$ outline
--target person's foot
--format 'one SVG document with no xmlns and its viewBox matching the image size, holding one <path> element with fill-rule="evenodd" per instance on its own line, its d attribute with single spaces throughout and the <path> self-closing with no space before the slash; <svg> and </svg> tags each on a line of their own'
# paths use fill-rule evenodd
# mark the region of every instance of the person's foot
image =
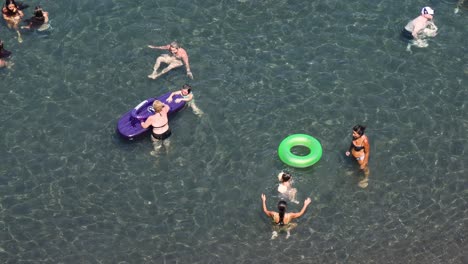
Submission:
<svg viewBox="0 0 468 264">
<path fill-rule="evenodd" d="M 287 233 L 286 238 L 287 240 L 290 236 L 290 231 L 288 230 Z"/>
<path fill-rule="evenodd" d="M 366 188 L 368 185 L 368 178 L 366 178 L 362 180 L 358 183 L 358 186 L 362 188 Z"/>
<path fill-rule="evenodd" d="M 158 75 L 156 71 L 153 71 L 152 74 L 148 75 L 148 78 L 155 79 L 159 76 Z"/>
<path fill-rule="evenodd" d="M 299 204 L 299 201 L 294 199 L 290 201 L 297 204 Z"/>
<path fill-rule="evenodd" d="M 277 231 L 273 231 L 272 233 L 271 240 L 276 239 L 278 236 L 278 232 Z"/>
</svg>

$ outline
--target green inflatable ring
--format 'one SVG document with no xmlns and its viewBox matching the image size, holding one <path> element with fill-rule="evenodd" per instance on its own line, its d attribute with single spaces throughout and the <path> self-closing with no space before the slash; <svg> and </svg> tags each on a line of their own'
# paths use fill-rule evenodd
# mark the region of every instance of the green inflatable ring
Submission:
<svg viewBox="0 0 468 264">
<path fill-rule="evenodd" d="M 285 138 L 280 144 L 278 148 L 278 154 L 280 159 L 285 163 L 290 166 L 300 168 L 305 168 L 310 166 L 314 164 L 319 161 L 322 155 L 322 149 L 321 145 L 319 141 L 313 137 L 306 134 L 294 134 Z M 302 146 L 307 147 L 310 151 L 309 155 L 303 156 L 299 156 L 292 153 L 291 149 L 297 146 Z"/>
</svg>

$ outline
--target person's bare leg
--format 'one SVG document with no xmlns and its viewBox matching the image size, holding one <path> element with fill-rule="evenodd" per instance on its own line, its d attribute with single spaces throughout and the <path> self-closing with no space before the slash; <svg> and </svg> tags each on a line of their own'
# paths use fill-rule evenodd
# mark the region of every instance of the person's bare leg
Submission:
<svg viewBox="0 0 468 264">
<path fill-rule="evenodd" d="M 358 183 L 359 187 L 364 188 L 366 188 L 368 185 L 368 176 L 369 178 L 370 171 L 368 167 L 366 167 L 363 169 L 364 175 L 364 179 L 363 179 Z"/>
<path fill-rule="evenodd" d="M 161 56 L 157 58 L 155 64 L 153 68 L 153 72 L 149 75 L 147 76 L 150 78 L 155 79 L 157 74 L 157 70 L 159 69 L 161 62 L 165 62 L 164 57 Z"/>
<path fill-rule="evenodd" d="M 155 79 L 159 77 L 173 69 L 179 67 L 183 65 L 183 63 L 177 60 L 177 62 L 173 62 L 169 64 L 169 66 L 163 69 L 159 74 L 157 73 L 153 76 L 155 77 L 149 77 Z"/>
<path fill-rule="evenodd" d="M 197 107 L 194 100 L 193 99 L 190 103 L 189 101 L 189 106 L 191 107 L 193 112 L 198 116 L 202 116 L 204 114 L 202 110 Z"/>
</svg>

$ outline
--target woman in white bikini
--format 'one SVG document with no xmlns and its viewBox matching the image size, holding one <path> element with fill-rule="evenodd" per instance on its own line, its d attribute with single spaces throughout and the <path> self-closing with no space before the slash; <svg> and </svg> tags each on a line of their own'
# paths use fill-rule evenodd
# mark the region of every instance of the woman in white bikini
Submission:
<svg viewBox="0 0 468 264">
<path fill-rule="evenodd" d="M 364 178 L 359 183 L 360 188 L 365 188 L 368 186 L 368 182 L 369 172 L 368 163 L 370 152 L 370 146 L 369 141 L 367 137 L 364 133 L 366 127 L 359 125 L 353 126 L 353 139 L 350 146 L 348 151 L 346 152 L 346 156 L 350 156 L 350 154 L 355 158 L 360 166 L 360 169 L 364 171 Z"/>
</svg>

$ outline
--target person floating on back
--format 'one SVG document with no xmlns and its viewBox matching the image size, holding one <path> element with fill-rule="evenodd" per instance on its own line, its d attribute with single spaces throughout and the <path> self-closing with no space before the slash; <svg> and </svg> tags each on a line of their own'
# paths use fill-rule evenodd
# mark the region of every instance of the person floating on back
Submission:
<svg viewBox="0 0 468 264">
<path fill-rule="evenodd" d="M 297 223 L 291 223 L 291 220 L 301 217 L 305 213 L 306 209 L 311 202 L 311 198 L 307 198 L 304 202 L 304 204 L 300 212 L 294 213 L 286 213 L 287 204 L 284 200 L 279 201 L 277 206 L 279 212 L 269 211 L 266 205 L 266 197 L 264 193 L 261 196 L 263 208 L 264 213 L 273 220 L 274 231 L 273 231 L 271 239 L 275 239 L 278 235 L 278 233 L 285 230 L 287 234 L 286 239 L 290 237 L 290 231 L 297 226 Z"/>
<path fill-rule="evenodd" d="M 148 77 L 152 79 L 156 79 L 169 71 L 173 69 L 181 66 L 185 64 L 187 76 L 193 80 L 193 76 L 190 68 L 188 55 L 185 49 L 181 48 L 177 42 L 173 42 L 168 45 L 164 46 L 158 46 L 148 45 L 149 48 L 155 49 L 168 50 L 170 54 L 164 54 L 158 57 L 154 66 L 153 71 Z M 169 65 L 158 73 L 161 62 Z"/>
</svg>

